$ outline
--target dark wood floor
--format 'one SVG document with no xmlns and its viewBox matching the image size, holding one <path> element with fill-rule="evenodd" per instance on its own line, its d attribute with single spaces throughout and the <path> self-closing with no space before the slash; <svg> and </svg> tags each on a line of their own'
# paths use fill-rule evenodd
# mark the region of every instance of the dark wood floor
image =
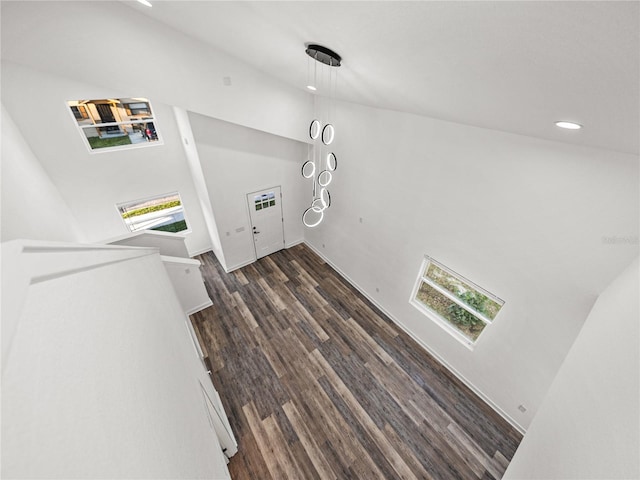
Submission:
<svg viewBox="0 0 640 480">
<path fill-rule="evenodd" d="M 213 378 L 239 443 L 239 452 L 228 464 L 233 479 L 412 479 L 500 479 L 522 436 L 396 326 L 306 246 L 299 245 L 264 258 L 227 275 L 211 253 L 200 256 L 207 288 L 215 305 L 191 317 L 212 367 Z"/>
</svg>

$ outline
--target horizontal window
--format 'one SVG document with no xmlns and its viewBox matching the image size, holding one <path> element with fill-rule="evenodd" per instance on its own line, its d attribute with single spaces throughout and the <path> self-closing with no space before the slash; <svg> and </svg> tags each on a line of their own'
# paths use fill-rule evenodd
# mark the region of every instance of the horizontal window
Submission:
<svg viewBox="0 0 640 480">
<path fill-rule="evenodd" d="M 90 151 L 105 151 L 150 145 L 161 143 L 159 137 L 149 101 L 143 98 L 127 99 L 101 99 L 68 101 L 67 103 L 73 115 L 85 143 Z"/>
<path fill-rule="evenodd" d="M 450 269 L 426 256 L 421 269 L 411 299 L 412 304 L 455 336 L 465 344 L 472 345 L 477 341 L 480 335 L 496 316 L 505 302 Z"/>
<path fill-rule="evenodd" d="M 151 112 L 149 104 L 145 102 L 134 103 L 124 104 L 126 112 L 129 116 L 146 115 L 151 115 Z"/>
<path fill-rule="evenodd" d="M 188 226 L 186 221 L 184 208 L 179 194 L 175 191 L 174 193 L 166 194 L 135 201 L 118 204 L 117 208 L 125 224 L 130 231 L 134 232 L 148 229 L 175 233 L 188 230 Z"/>
</svg>

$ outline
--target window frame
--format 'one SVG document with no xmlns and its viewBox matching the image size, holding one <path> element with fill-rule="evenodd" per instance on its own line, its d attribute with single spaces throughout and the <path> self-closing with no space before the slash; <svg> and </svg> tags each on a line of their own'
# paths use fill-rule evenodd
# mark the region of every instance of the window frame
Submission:
<svg viewBox="0 0 640 480">
<path fill-rule="evenodd" d="M 128 115 L 128 116 L 145 115 L 149 115 L 153 117 L 152 109 L 150 103 L 147 98 L 147 101 L 142 102 L 142 101 L 138 102 L 122 103 L 123 106 Z M 136 107 L 132 108 L 131 105 L 138 105 L 140 104 L 144 104 L 148 107 L 143 109 Z M 139 110 L 144 110 L 143 112 L 139 112 Z"/>
<path fill-rule="evenodd" d="M 148 231 L 153 231 L 176 235 L 183 235 L 190 234 L 192 231 L 191 224 L 188 218 L 185 205 L 178 190 L 167 193 L 149 196 L 134 200 L 116 203 L 115 206 L 116 211 L 122 222 L 127 232 L 133 234 Z M 131 230 L 125 218 L 122 217 L 122 213 L 120 209 L 121 206 L 131 204 L 137 204 L 147 202 L 156 199 L 178 195 L 182 212 L 187 228 L 178 232 L 174 232 L 158 230 L 155 230 L 151 228 L 146 228 L 135 230 Z"/>
<path fill-rule="evenodd" d="M 70 106 L 70 107 L 72 111 L 73 115 L 77 122 L 78 120 L 82 120 L 89 119 L 89 116 L 85 105 L 82 105 L 78 104 L 80 105 Z M 76 115 L 75 111 L 76 112 L 77 110 L 78 114 Z"/>
<path fill-rule="evenodd" d="M 79 103 L 81 100 L 66 100 L 64 104 L 81 136 L 83 142 L 90 154 L 102 153 L 151 147 L 155 146 L 164 145 L 163 137 L 158 127 L 157 118 L 155 114 L 150 100 L 139 96 L 140 101 L 136 103 L 146 103 L 149 107 L 150 115 L 143 117 L 136 117 L 135 114 L 129 115 L 131 120 L 123 121 L 105 122 L 82 125 L 79 122 L 83 120 L 88 120 L 95 122 L 94 118 L 89 112 L 86 104 L 104 100 L 110 100 L 107 98 L 96 98 L 82 101 L 86 103 Z M 130 144 L 98 148 L 94 149 L 89 142 L 88 138 L 85 133 L 86 129 L 93 128 L 97 129 L 107 127 L 125 125 L 139 125 L 143 126 L 147 123 L 153 123 L 157 138 L 157 140 Z M 86 115 L 81 118 L 76 117 L 71 107 L 80 107 L 84 108 Z M 120 107 L 126 111 L 130 102 L 126 103 L 122 100 L 139 97 L 121 97 L 123 98 L 116 98 Z M 74 101 L 78 105 L 71 105 Z"/>
<path fill-rule="evenodd" d="M 505 301 L 463 276 L 429 256 L 425 254 L 413 288 L 409 303 L 469 349 L 472 351 L 486 330 L 487 327 L 491 325 L 504 306 Z M 417 298 L 422 283 L 425 283 L 439 293 L 483 322 L 485 326 L 475 340 L 472 340 L 453 324 Z M 432 279 L 425 274 L 432 263 L 442 270 L 488 298 L 494 302 L 499 304 L 500 308 L 492 319 L 475 310 L 448 290 L 438 284 Z"/>
</svg>

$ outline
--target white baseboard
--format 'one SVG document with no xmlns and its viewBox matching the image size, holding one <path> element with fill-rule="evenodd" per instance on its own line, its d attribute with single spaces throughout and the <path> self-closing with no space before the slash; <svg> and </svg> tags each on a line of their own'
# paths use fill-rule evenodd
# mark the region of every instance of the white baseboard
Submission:
<svg viewBox="0 0 640 480">
<path fill-rule="evenodd" d="M 487 396 L 463 375 L 452 366 L 411 331 L 381 305 L 328 258 L 311 244 L 304 242 L 306 245 L 349 282 L 355 288 L 390 319 L 402 330 L 407 334 L 465 385 L 479 397 L 498 414 L 523 435 L 526 433 L 526 429 L 522 426 Z"/>
<path fill-rule="evenodd" d="M 213 251 L 212 250 L 211 246 L 207 248 L 203 249 L 193 252 L 189 252 L 190 258 L 192 258 L 205 253 Z"/>
<path fill-rule="evenodd" d="M 304 243 L 304 239 L 302 238 L 285 244 L 285 248 L 290 248 L 299 244 Z"/>
<path fill-rule="evenodd" d="M 240 263 L 228 268 L 225 267 L 225 269 L 226 273 L 230 273 L 233 271 L 241 268 L 257 261 L 258 260 L 254 258 L 244 262 Z M 299 239 L 289 243 L 285 244 L 285 249 L 287 249 L 299 244 L 304 243 L 304 239 Z"/>
<path fill-rule="evenodd" d="M 256 260 L 255 258 L 244 262 L 240 263 L 228 268 L 224 267 L 226 273 L 230 273 L 233 271 L 241 268 L 255 262 Z"/>
<path fill-rule="evenodd" d="M 209 300 L 197 306 L 190 309 L 186 312 L 187 317 L 206 308 L 213 305 L 213 302 L 210 298 Z"/>
</svg>

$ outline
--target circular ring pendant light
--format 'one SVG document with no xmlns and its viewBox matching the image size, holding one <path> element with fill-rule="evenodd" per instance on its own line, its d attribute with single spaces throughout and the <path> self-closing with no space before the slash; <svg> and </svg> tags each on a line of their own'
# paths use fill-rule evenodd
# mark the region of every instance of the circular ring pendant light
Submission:
<svg viewBox="0 0 640 480">
<path fill-rule="evenodd" d="M 318 225 L 322 222 L 324 215 L 324 211 L 319 209 L 315 207 L 310 207 L 305 210 L 302 216 L 302 220 L 305 226 L 310 227 L 314 227 Z"/>
<path fill-rule="evenodd" d="M 303 164 L 302 169 L 302 175 L 303 177 L 308 179 L 313 177 L 315 173 L 315 163 L 311 161 L 308 161 Z"/>
<path fill-rule="evenodd" d="M 335 154 L 336 153 L 330 152 L 327 156 L 326 160 L 327 166 L 327 170 L 331 171 L 335 171 L 337 168 L 337 158 Z"/>
<path fill-rule="evenodd" d="M 320 133 L 320 124 L 319 120 L 315 119 L 311 122 L 309 129 L 309 134 L 311 139 L 315 140 L 319 137 Z"/>
<path fill-rule="evenodd" d="M 335 130 L 332 124 L 326 124 L 322 130 L 322 141 L 325 145 L 329 145 L 333 142 L 335 135 Z"/>
<path fill-rule="evenodd" d="M 330 207 L 331 203 L 331 197 L 328 189 L 323 187 L 320 192 L 320 198 L 323 204 L 325 209 Z"/>
<path fill-rule="evenodd" d="M 330 171 L 326 170 L 323 170 L 318 176 L 318 183 L 321 187 L 325 187 L 331 183 L 332 179 L 332 175 Z"/>
<path fill-rule="evenodd" d="M 322 198 L 316 198 L 312 203 L 311 207 L 317 210 L 322 211 L 326 209 L 327 207 L 325 203 L 323 202 Z"/>
<path fill-rule="evenodd" d="M 331 196 L 327 187 L 331 182 L 333 177 L 332 172 L 337 169 L 337 158 L 335 153 L 330 152 L 325 155 L 323 145 L 331 145 L 335 138 L 335 129 L 330 119 L 332 107 L 331 100 L 332 94 L 331 90 L 334 85 L 330 67 L 328 85 L 329 101 L 325 119 L 321 114 L 309 124 L 309 136 L 313 142 L 310 143 L 311 155 L 312 160 L 307 160 L 302 166 L 301 172 L 303 177 L 309 179 L 313 178 L 313 194 L 311 206 L 306 209 L 302 215 L 302 221 L 306 227 L 317 227 L 323 220 L 325 210 L 331 206 Z M 308 56 L 320 63 L 332 67 L 340 67 L 342 59 L 336 52 L 324 46 L 313 44 L 307 44 L 305 51 Z M 307 83 L 321 94 L 323 85 L 316 85 L 316 74 L 318 63 L 312 62 L 315 64 L 313 82 Z M 307 62 L 308 68 L 306 72 L 310 73 L 310 64 Z"/>
</svg>

